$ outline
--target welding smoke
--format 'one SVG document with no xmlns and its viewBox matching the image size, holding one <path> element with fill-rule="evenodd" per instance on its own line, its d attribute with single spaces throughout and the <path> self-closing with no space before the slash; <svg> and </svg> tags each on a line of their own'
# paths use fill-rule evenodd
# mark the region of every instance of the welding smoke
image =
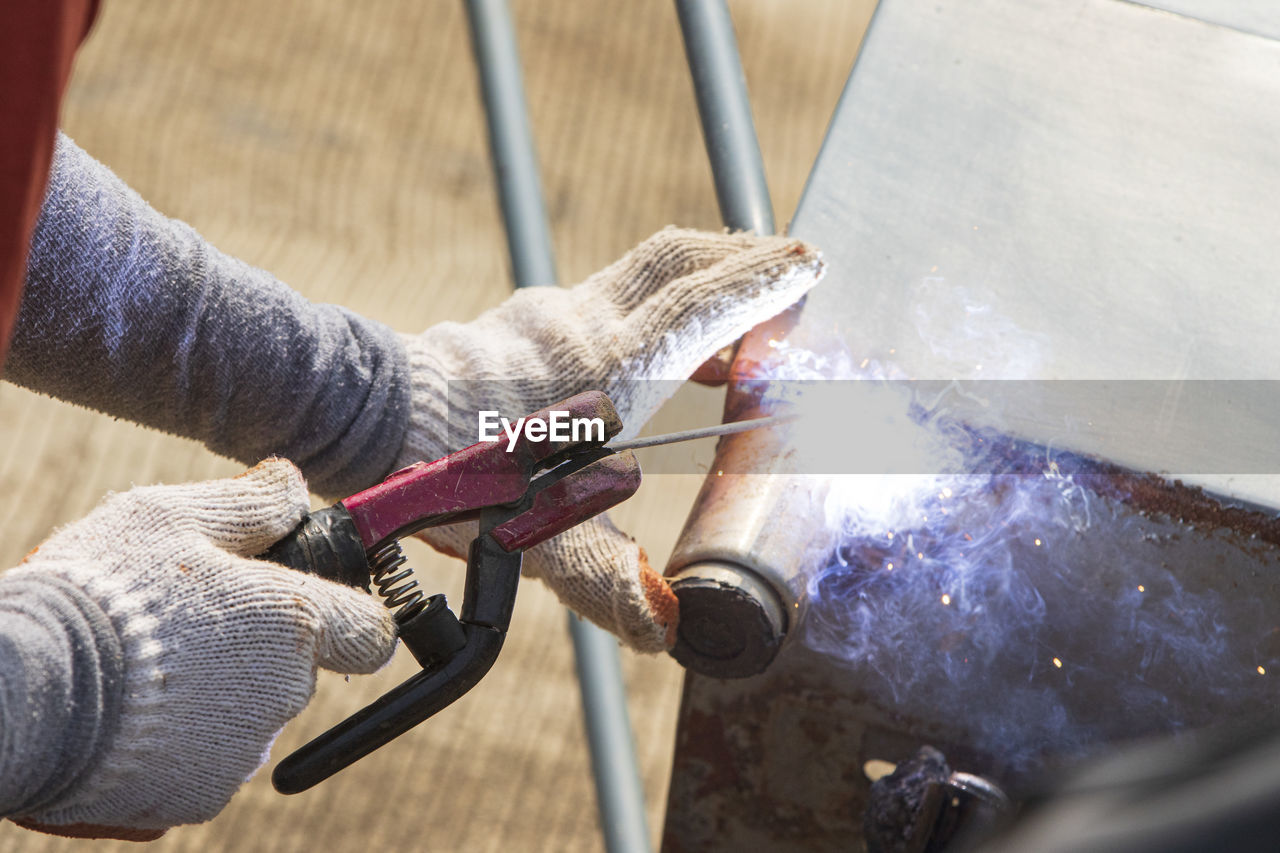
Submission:
<svg viewBox="0 0 1280 853">
<path fill-rule="evenodd" d="M 1093 486 L 1104 463 L 1002 436 L 998 409 L 980 430 L 953 417 L 957 392 L 922 396 L 897 365 L 895 347 L 868 353 L 834 335 L 818 344 L 777 343 L 781 358 L 772 379 L 862 380 L 884 398 L 853 413 L 839 404 L 806 402 L 802 383 L 777 383 L 790 405 L 841 408 L 810 413 L 795 430 L 795 447 L 831 449 L 830 429 L 849 429 L 855 448 L 875 447 L 878 474 L 837 474 L 828 478 L 825 519 L 840 545 L 804 579 L 805 616 L 797 632 L 801 642 L 835 662 L 855 690 L 887 713 L 939 722 L 1016 774 L 1034 770 L 1044 758 L 1082 755 L 1110 741 L 1206 724 L 1224 715 L 1264 714 L 1269 673 L 1280 665 L 1280 631 L 1252 592 L 1222 590 L 1218 568 L 1248 558 L 1238 537 L 1195 529 L 1175 518 L 1143 511 L 1127 498 L 1124 473 L 1108 470 L 1114 486 L 1101 495 Z M 940 368 L 960 378 L 1023 379 L 1034 375 L 1046 342 L 1024 334 L 977 298 L 931 277 L 919 287 L 918 342 Z"/>
</svg>

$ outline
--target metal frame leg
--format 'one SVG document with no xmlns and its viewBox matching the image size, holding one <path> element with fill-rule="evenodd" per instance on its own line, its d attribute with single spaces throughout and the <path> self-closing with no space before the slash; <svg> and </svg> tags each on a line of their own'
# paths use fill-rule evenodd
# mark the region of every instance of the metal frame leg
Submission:
<svg viewBox="0 0 1280 853">
<path fill-rule="evenodd" d="M 725 0 L 676 0 L 675 4 L 694 87 L 702 130 L 724 225 L 734 229 L 751 230 L 762 235 L 772 233 L 775 227 L 772 207 L 731 17 Z"/>
<path fill-rule="evenodd" d="M 557 276 L 513 27 L 506 0 L 465 0 L 484 99 L 492 154 L 516 287 L 556 284 Z M 644 796 L 628 714 L 617 641 L 613 636 L 569 614 L 569 631 L 572 636 L 595 783 L 599 818 L 609 853 L 634 853 L 651 850 L 645 811 Z"/>
</svg>

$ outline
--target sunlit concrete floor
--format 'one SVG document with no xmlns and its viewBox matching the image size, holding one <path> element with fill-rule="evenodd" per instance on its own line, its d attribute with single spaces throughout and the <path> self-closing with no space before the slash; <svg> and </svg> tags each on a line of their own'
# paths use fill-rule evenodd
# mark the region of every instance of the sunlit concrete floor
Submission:
<svg viewBox="0 0 1280 853">
<path fill-rule="evenodd" d="M 467 320 L 509 293 L 509 273 L 461 2 L 259 0 L 109 0 L 77 63 L 64 111 L 64 129 L 161 210 L 191 223 L 220 248 L 274 273 L 313 299 L 343 304 L 407 332 L 444 320 Z M 151 846 L 157 850 L 596 850 L 601 842 L 564 612 L 539 584 L 525 583 L 505 652 L 488 678 L 458 705 L 345 773 L 301 796 L 278 796 L 262 772 L 211 824 L 176 829 Z M 577 282 L 665 224 L 718 228 L 718 214 L 672 4 L 591 0 L 525 0 L 514 7 L 561 278 Z M 82 516 L 106 491 L 234 473 L 238 466 L 189 443 L 31 394 L 0 384 L 0 520 L 0 566 L 12 566 L 54 527 Z M 793 211 L 874 3 L 869 0 L 737 0 L 731 2 L 779 222 Z M 623 656 L 653 838 L 659 838 L 682 671 L 666 657 Z M 698 485 L 696 474 L 654 476 L 616 516 L 663 564 Z M 406 677 L 414 663 L 404 654 L 385 673 L 349 681 L 322 673 L 315 702 L 278 740 L 272 761 Z M 136 844 L 55 840 L 0 823 L 0 851 L 124 850 Z M 414 546 L 410 551 L 428 585 L 460 598 L 461 565 Z M 700 389 L 682 399 L 716 414 L 716 394 Z"/>
</svg>

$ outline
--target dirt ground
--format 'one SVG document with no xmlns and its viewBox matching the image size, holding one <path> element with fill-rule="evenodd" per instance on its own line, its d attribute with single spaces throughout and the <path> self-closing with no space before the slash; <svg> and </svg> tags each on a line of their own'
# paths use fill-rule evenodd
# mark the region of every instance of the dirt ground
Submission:
<svg viewBox="0 0 1280 853">
<path fill-rule="evenodd" d="M 510 279 L 462 3 L 439 0 L 277 0 L 106 0 L 97 27 L 79 57 L 64 112 L 64 129 L 159 209 L 191 223 L 219 248 L 272 271 L 314 300 L 340 303 L 408 332 L 442 320 L 465 320 L 506 297 Z M 318 788 L 293 798 L 275 794 L 263 772 L 212 823 L 170 831 L 152 850 L 594 850 L 602 848 L 564 611 L 540 585 L 525 583 L 506 649 L 490 676 L 454 708 Z M 666 223 L 715 228 L 720 222 L 672 4 L 591 0 L 520 0 L 514 7 L 561 279 L 579 281 Z M 193 444 L 0 384 L 0 518 L 9 533 L 0 544 L 0 566 L 11 566 L 54 527 L 80 517 L 109 489 L 226 475 L 238 467 Z M 873 0 L 733 0 L 734 14 L 778 220 L 785 223 L 795 206 L 869 16 Z M 653 838 L 660 836 L 682 673 L 669 659 L 623 654 Z M 698 486 L 697 475 L 656 475 L 616 516 L 663 565 Z M 413 661 L 406 653 L 386 672 L 363 679 L 321 675 L 316 700 L 274 746 L 273 761 L 410 674 Z M 0 823 L 0 853 L 139 849 L 128 843 L 59 841 Z M 431 587 L 460 598 L 461 565 L 414 546 L 411 553 Z M 717 413 L 716 394 L 704 390 L 685 399 Z"/>
</svg>

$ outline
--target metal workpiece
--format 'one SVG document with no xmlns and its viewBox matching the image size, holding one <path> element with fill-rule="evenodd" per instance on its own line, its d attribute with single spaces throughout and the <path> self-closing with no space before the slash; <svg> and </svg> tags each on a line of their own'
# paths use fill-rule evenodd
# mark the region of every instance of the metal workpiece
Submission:
<svg viewBox="0 0 1280 853">
<path fill-rule="evenodd" d="M 749 230 L 762 235 L 774 232 L 774 217 L 748 97 L 745 78 L 729 11 L 724 0 L 676 0 L 675 4 L 695 92 L 704 139 L 712 170 L 719 208 L 725 225 L 734 230 Z"/>
<path fill-rule="evenodd" d="M 788 447 L 786 434 L 759 431 L 739 434 L 722 440 L 717 450 L 715 471 L 706 478 L 668 564 L 667 573 L 670 577 L 699 562 L 712 561 L 735 563 L 756 572 L 777 589 L 780 597 L 790 603 L 797 602 L 803 590 L 796 585 L 809 560 L 827 554 L 834 540 L 823 522 L 827 479 L 794 474 L 794 449 Z"/>
<path fill-rule="evenodd" d="M 1259 187 L 1280 185 L 1274 141 L 1280 133 L 1280 40 L 1255 34 L 1280 29 L 1280 5 L 1222 0 L 1139 3 L 1099 0 L 1065 4 L 1051 0 L 885 0 L 879 4 L 795 215 L 791 233 L 822 248 L 829 272 L 808 297 L 807 319 L 788 340 L 793 347 L 822 348 L 821 333 L 835 328 L 855 365 L 866 359 L 917 379 L 1158 380 L 1276 380 L 1280 356 L 1273 302 L 1280 209 Z M 1033 410 L 1008 406 L 1009 431 L 1024 439 L 1102 457 L 1134 468 L 1190 474 L 1177 451 L 1151 458 L 1160 425 L 1142 426 L 1154 416 L 1115 394 L 1114 428 L 1099 438 L 1038 421 Z M 1280 480 L 1193 472 L 1183 480 L 1232 497 L 1280 507 Z M 1239 441 L 1269 447 L 1280 405 L 1240 405 Z M 1217 25 L 1148 6 L 1209 13 Z M 1083 405 L 1094 403 L 1095 386 L 1079 382 Z"/>
<path fill-rule="evenodd" d="M 735 473 L 708 476 L 666 570 L 680 604 L 680 622 L 673 657 L 688 669 L 719 678 L 745 677 L 764 671 L 781 646 L 798 599 L 788 583 L 790 547 L 770 547 L 769 526 L 762 517 L 734 512 L 735 494 L 743 489 L 770 490 L 782 485 L 771 476 L 754 477 L 750 486 L 736 473 L 747 468 L 722 463 L 724 454 L 765 459 L 757 447 L 780 448 L 779 437 L 740 435 L 722 437 L 713 470 Z M 722 218 L 727 227 L 769 235 L 774 229 L 773 211 L 732 22 L 725 0 L 675 0 L 676 7 Z M 759 411 L 757 403 L 738 381 L 750 372 L 740 366 L 752 362 L 772 333 L 765 327 L 748 332 L 736 354 L 724 411 L 726 422 L 774 413 Z"/>
<path fill-rule="evenodd" d="M 793 234 L 822 248 L 830 271 L 785 339 L 789 349 L 841 356 L 873 377 L 1108 380 L 1273 379 L 1279 362 L 1270 297 L 1276 264 L 1277 207 L 1256 189 L 1280 174 L 1273 141 L 1280 130 L 1280 42 L 1228 13 L 1266 5 L 1170 0 L 1170 8 L 1211 12 L 1220 26 L 1118 0 L 974 0 L 881 0 L 794 219 Z M 1274 620 L 1280 597 L 1280 477 L 1196 478 L 1193 488 L 1146 471 L 1182 471 L 1176 453 L 1151 467 L 1134 461 L 1158 431 L 1136 428 L 1085 447 L 1064 431 L 1009 431 L 1040 449 L 1043 465 L 967 493 L 912 499 L 920 516 L 883 527 L 857 526 L 806 579 L 804 606 L 772 664 L 752 679 L 686 677 L 664 837 L 667 852 L 865 850 L 862 819 L 870 796 L 869 762 L 902 764 L 927 744 L 1020 800 L 1041 771 L 1136 739 L 1166 736 L 1219 722 L 1238 729 L 1272 718 L 1279 697 L 1280 639 Z M 773 566 L 752 531 L 757 523 L 769 537 L 824 523 L 824 513 L 753 486 L 742 476 L 719 507 L 706 491 L 681 543 L 716 539 L 719 552 L 756 553 L 748 568 Z M 1259 442 L 1272 433 L 1280 411 L 1256 422 Z M 793 592 L 801 576 L 782 574 L 772 588 Z M 856 440 L 858 413 L 850 413 L 850 440 Z"/>
</svg>

